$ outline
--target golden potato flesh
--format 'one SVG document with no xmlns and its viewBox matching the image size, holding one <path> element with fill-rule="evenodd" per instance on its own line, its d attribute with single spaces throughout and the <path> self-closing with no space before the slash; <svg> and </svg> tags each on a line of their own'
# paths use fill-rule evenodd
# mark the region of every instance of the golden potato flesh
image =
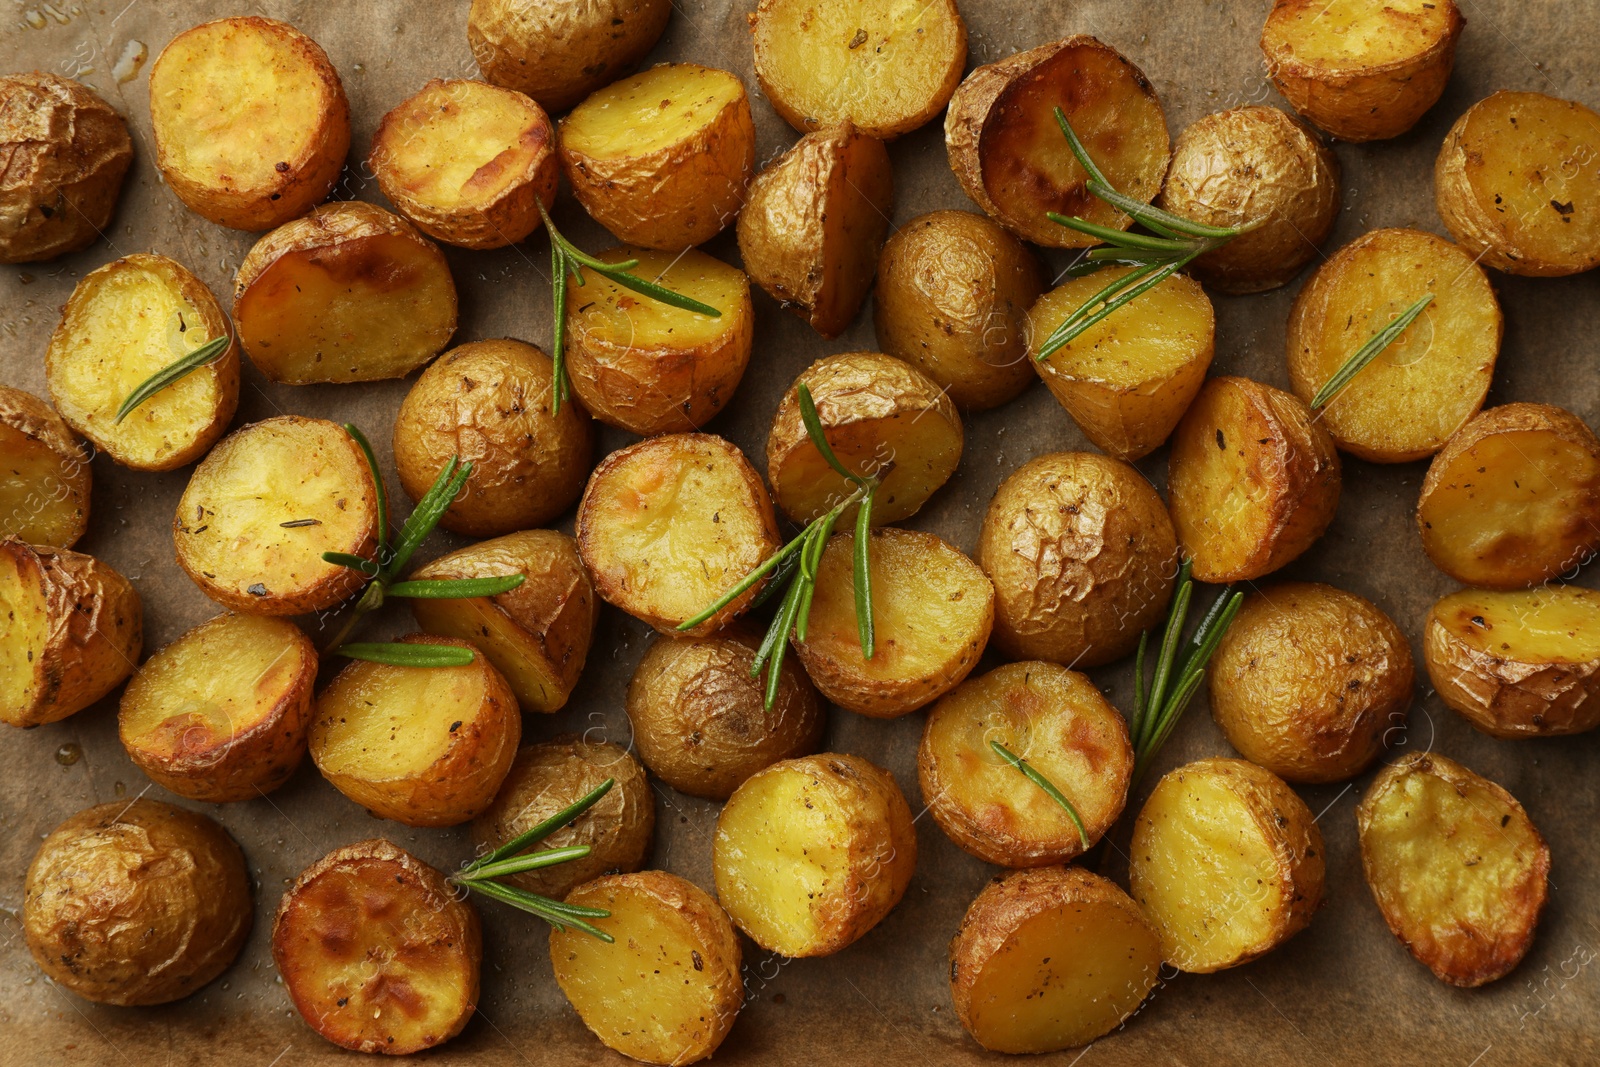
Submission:
<svg viewBox="0 0 1600 1067">
<path fill-rule="evenodd" d="M 1173 435 L 1169 457 L 1168 490 L 1171 519 L 1184 555 L 1192 560 L 1195 580 L 1217 583 L 1256 579 L 1297 558 L 1323 534 L 1337 511 L 1342 473 L 1333 438 L 1303 402 L 1289 393 L 1237 376 L 1210 379 L 1192 404 Z"/>
<path fill-rule="evenodd" d="M 1011 659 L 1042 659 L 1084 667 L 1108 663 L 1133 651 L 1141 632 L 1156 627 L 1165 616 L 1177 568 L 1174 529 L 1158 494 L 1137 470 L 1125 463 L 1094 453 L 1051 453 L 1024 464 L 1002 483 L 984 514 L 976 560 L 995 586 L 994 644 Z"/>
<path fill-rule="evenodd" d="M 1319 410 L 1319 421 L 1344 451 L 1372 462 L 1405 462 L 1433 455 L 1480 409 L 1491 383 L 1503 330 L 1503 317 L 1488 278 L 1464 250 L 1433 235 L 1411 229 L 1382 229 L 1369 232 L 1333 254 L 1301 289 L 1292 307 L 1287 336 L 1288 370 L 1294 393 L 1307 403 L 1363 345 L 1425 294 L 1434 299 L 1402 333 Z"/>
<path fill-rule="evenodd" d="M 657 638 L 642 657 L 629 684 L 626 707 L 639 757 L 656 777 L 682 793 L 723 801 L 751 775 L 778 761 L 813 754 L 821 743 L 827 715 L 806 672 L 792 659 L 783 656 L 777 695 L 770 710 L 765 706 L 764 679 L 751 673 L 761 638 L 746 628 L 735 626 L 703 638 Z"/>
<path fill-rule="evenodd" d="M 594 92 L 560 122 L 559 153 L 562 167 L 576 197 L 590 215 L 624 242 L 662 250 L 678 251 L 707 241 L 732 223 L 741 210 L 755 165 L 755 131 L 746 91 L 740 79 L 729 71 L 684 63 L 659 65 Z"/>
<path fill-rule="evenodd" d="M 453 456 L 473 465 L 465 487 L 439 520 L 444 529 L 475 537 L 493 537 L 546 524 L 568 510 L 579 495 L 593 462 L 594 427 L 588 415 L 576 404 L 566 403 L 552 413 L 553 361 L 538 348 L 517 340 L 501 339 L 466 343 L 444 354 L 423 372 L 406 396 L 394 423 L 393 449 L 402 487 L 413 500 L 421 500 Z"/>
<path fill-rule="evenodd" d="M 1168 211 L 1208 226 L 1254 228 L 1195 260 L 1191 269 L 1205 283 L 1222 292 L 1238 294 L 1260 292 L 1286 284 L 1312 259 L 1333 228 L 1341 205 L 1341 172 L 1337 157 L 1306 123 L 1274 107 L 1251 105 L 1203 116 L 1178 136 L 1158 204 Z"/>
<path fill-rule="evenodd" d="M 667 25 L 673 8 L 671 0 L 472 0 L 467 23 L 468 42 L 485 80 L 524 93 L 552 112 L 564 110 L 607 83 L 629 72 L 651 49 Z"/>
<path fill-rule="evenodd" d="M 236 277 L 233 314 L 242 346 L 259 371 L 271 381 L 293 384 L 372 381 L 406 376 L 440 352 L 453 334 L 457 319 L 457 290 L 442 252 L 409 222 L 378 207 L 358 201 L 343 201 L 318 208 L 264 235 L 244 258 Z"/>
<path fill-rule="evenodd" d="M 169 470 L 199 459 L 223 433 L 236 411 L 239 389 L 239 355 L 229 319 L 207 287 L 182 265 L 159 255 L 134 254 L 96 269 L 78 283 L 51 338 L 45 361 L 46 377 L 55 406 L 70 425 L 116 461 L 138 470 Z M 148 379 L 219 336 L 229 338 L 222 354 L 145 400 L 119 423 L 116 418 L 123 403 Z"/>
<path fill-rule="evenodd" d="M 301 873 L 279 903 L 272 930 L 272 957 L 296 1010 L 317 1034 L 339 1046 L 361 1052 L 403 1055 L 433 1047 L 454 1037 L 474 1015 L 478 998 L 483 943 L 477 911 L 435 869 L 384 839 L 373 839 L 336 849 Z"/>
<path fill-rule="evenodd" d="M 125 120 L 88 87 L 70 79 L 38 71 L 0 76 L 0 208 L 0 263 L 34 262 L 88 247 L 108 229 L 133 152 Z"/>
<path fill-rule="evenodd" d="M 0 386 L 0 453 L 7 457 L 0 465 L 0 540 L 13 537 L 31 544 L 70 548 L 87 530 L 92 476 L 89 450 L 51 406 L 23 390 Z"/>
<path fill-rule="evenodd" d="M 350 143 L 350 109 L 338 75 L 320 45 L 287 23 L 263 17 L 237 17 L 208 22 L 179 34 L 162 51 L 150 70 L 149 95 L 157 164 L 167 184 L 189 209 L 220 225 L 247 230 L 266 230 L 294 219 L 325 199 L 340 175 Z"/>
<path fill-rule="evenodd" d="M 888 914 L 904 894 L 916 864 L 916 839 L 906 799 L 889 773 L 854 755 L 824 754 L 779 762 L 748 778 L 727 801 L 718 820 L 713 857 L 717 896 L 735 923 L 762 948 L 790 957 L 828 956 L 856 941 Z"/>
<path fill-rule="evenodd" d="M 1463 590 L 1440 599 L 1429 611 L 1423 636 L 1425 665 L 1439 698 L 1480 730 L 1494 737 L 1511 738 L 1571 735 L 1600 727 L 1600 593 L 1574 586 L 1545 585 L 1522 591 Z"/>
<path fill-rule="evenodd" d="M 976 665 L 987 644 L 994 620 L 994 589 L 982 570 L 966 555 L 933 534 L 891 528 L 872 530 L 868 552 L 875 639 L 872 658 L 863 656 L 856 610 L 854 535 L 845 532 L 831 537 L 819 564 L 806 634 L 792 640 L 808 675 L 827 699 L 851 711 L 879 718 L 897 717 L 927 704 L 959 684 Z"/>
<path fill-rule="evenodd" d="M 1395 137 L 1409 130 L 1440 97 L 1451 73 L 1457 40 L 1465 24 L 1454 0 L 1276 0 L 1263 28 L 1260 44 L 1272 82 L 1298 112 L 1327 132 L 1345 141 L 1361 142 Z"/>
<path fill-rule="evenodd" d="M 1457 433 L 1434 459 L 1423 482 L 1416 515 L 1424 549 L 1439 568 L 1462 583 L 1500 589 L 1524 587 L 1555 578 L 1589 560 L 1600 547 L 1600 442 L 1579 417 L 1552 405 L 1515 403 L 1484 410 Z"/>
<path fill-rule="evenodd" d="M 1453 236 L 1477 260 L 1508 273 L 1539 276 L 1568 275 L 1600 265 L 1600 177 L 1592 163 L 1600 152 L 1600 115 L 1582 104 L 1537 93 L 1500 91 L 1474 105 L 1458 119 L 1446 137 L 1435 165 L 1435 190 L 1438 213 Z"/>
<path fill-rule="evenodd" d="M 1531 946 L 1539 915 L 1546 901 L 1550 851 L 1520 803 L 1501 787 L 1437 753 L 1416 753 L 1388 766 L 1372 783 L 1356 811 L 1366 881 L 1392 933 L 1440 980 L 1454 986 L 1476 987 L 1504 976 L 1516 966 Z"/>
<path fill-rule="evenodd" d="M 1157 983 L 1162 960 L 1157 935 L 1136 904 L 1114 883 L 1076 866 L 1017 871 L 989 884 L 972 904 L 950 946 L 951 990 L 957 1016 L 972 1037 L 987 1050 L 1006 1053 L 1043 1053 L 1084 1045 L 1110 1032 L 1130 1018 Z"/>
<path fill-rule="evenodd" d="M 937 384 L 909 364 L 881 353 L 861 352 L 824 357 L 809 367 L 786 392 L 774 416 L 766 447 L 769 478 L 779 505 L 791 519 L 802 524 L 823 515 L 857 488 L 829 465 L 805 431 L 797 388 L 803 382 L 811 393 L 825 437 L 836 457 L 846 468 L 862 476 L 882 478 L 873 498 L 872 523 L 889 524 L 910 517 L 951 477 L 959 463 L 965 439 L 961 419 L 949 397 Z M 854 505 L 842 512 L 840 523 L 849 523 L 857 510 Z"/>
<path fill-rule="evenodd" d="M 954 0 L 897 0 L 869 5 L 842 0 L 762 0 L 750 20 L 754 31 L 755 65 L 761 88 L 779 115 L 803 133 L 846 120 L 880 141 L 895 138 L 925 124 L 941 111 L 960 82 L 967 55 L 967 30 Z"/>
<path fill-rule="evenodd" d="M 579 505 L 575 531 L 580 552 L 601 598 L 669 635 L 709 635 L 745 610 L 763 587 L 760 581 L 701 624 L 681 633 L 677 627 L 711 606 L 780 547 L 771 499 L 758 474 L 737 447 L 722 438 L 705 434 L 673 434 L 651 438 L 611 454 L 597 467 Z"/>
<path fill-rule="evenodd" d="M 522 574 L 524 582 L 514 590 L 491 597 L 431 599 L 415 597 L 408 602 L 419 625 L 426 632 L 471 641 L 505 677 L 523 711 L 553 712 L 564 706 L 583 671 L 598 617 L 598 600 L 572 538 L 556 531 L 528 530 L 472 545 L 430 562 L 409 575 L 412 580 L 463 579 Z"/>
<path fill-rule="evenodd" d="M 1162 777 L 1139 814 L 1130 846 L 1130 891 L 1160 935 L 1162 959 L 1181 970 L 1206 974 L 1254 960 L 1305 928 L 1322 901 L 1325 862 L 1322 836 L 1307 805 L 1279 777 L 1242 759 L 1205 759 L 1179 768 Z"/>
<path fill-rule="evenodd" d="M 610 871 L 637 871 L 650 856 L 655 822 L 654 796 L 643 767 L 629 752 L 613 744 L 569 736 L 520 749 L 493 803 L 472 823 L 472 838 L 482 852 L 492 851 L 570 806 L 609 778 L 616 781 L 610 790 L 578 818 L 524 851 L 589 846 L 589 855 L 557 865 L 509 875 L 505 880 L 528 891 L 560 901 L 577 886 Z"/>
<path fill-rule="evenodd" d="M 608 1047 L 640 1062 L 680 1067 L 710 1057 L 729 1032 L 744 1001 L 740 944 L 727 914 L 708 893 L 679 876 L 658 870 L 608 876 L 583 884 L 566 898 L 568 904 L 610 911 L 610 917 L 594 923 L 615 939 L 609 944 L 577 929 L 551 929 L 550 952 L 556 981 L 587 1027 Z"/>
<path fill-rule="evenodd" d="M 1040 773 L 1064 795 L 1082 820 L 1091 846 L 1114 825 L 1125 805 L 1135 759 L 1123 718 L 1085 676 L 1053 663 L 1034 661 L 1008 664 L 961 685 L 931 708 L 918 753 L 919 779 L 924 800 L 938 824 L 957 845 L 988 862 L 1008 867 L 1040 867 L 1068 861 L 1086 850 L 1076 825 L 1055 799 L 992 748 L 995 741 Z"/>
<path fill-rule="evenodd" d="M 555 130 L 541 106 L 519 92 L 475 81 L 434 79 L 383 117 L 367 161 L 386 197 L 422 231 L 445 242 L 475 249 L 498 248 L 521 240 L 542 224 L 539 208 L 554 202 L 559 169 L 555 153 Z"/>
<path fill-rule="evenodd" d="M 632 273 L 717 309 L 722 315 L 715 317 L 673 307 L 632 291 L 595 272 L 585 272 L 585 287 L 570 291 L 566 309 L 566 364 L 572 387 L 585 407 L 601 421 L 643 436 L 697 430 L 726 405 L 741 381 L 751 352 L 755 319 L 748 278 L 740 270 L 694 249 L 672 254 L 624 246 L 597 255 L 604 263 L 638 259 Z"/>
<path fill-rule="evenodd" d="M 1413 696 L 1415 672 L 1409 641 L 1393 621 L 1369 600 L 1320 583 L 1285 582 L 1251 592 L 1218 645 L 1208 673 L 1211 713 L 1235 749 L 1245 758 L 1291 782 L 1316 783 L 1339 781 L 1360 773 L 1381 753 L 1388 730 L 1403 727 Z"/>
<path fill-rule="evenodd" d="M 194 470 L 172 523 L 178 563 L 206 595 L 229 609 L 250 614 L 293 615 L 330 608 L 358 590 L 366 579 L 357 571 L 324 561 L 323 552 L 343 552 L 372 559 L 380 517 L 373 475 L 358 444 L 341 427 L 321 419 L 282 416 L 243 427 L 220 442 Z"/>
<path fill-rule="evenodd" d="M 1177 273 L 1041 359 L 1041 354 L 1054 331 L 1097 293 L 1135 268 L 1111 267 L 1068 281 L 1040 298 L 1028 313 L 1029 362 L 1091 442 L 1113 457 L 1131 461 L 1151 453 L 1168 438 L 1201 387 L 1214 354 L 1215 313 L 1199 282 Z"/>
<path fill-rule="evenodd" d="M 204 816 L 152 800 L 115 801 L 81 811 L 56 827 L 43 841 L 28 870 L 20 920 L 29 950 L 51 981 L 91 1001 L 122 1006 L 162 1004 L 185 997 L 226 971 L 242 949 L 254 919 L 251 882 L 240 847 L 221 826 Z"/>
<path fill-rule="evenodd" d="M 1095 224 L 1126 230 L 1132 219 L 1087 192 L 1088 175 L 1077 162 L 1053 112 L 1060 106 L 1092 159 L 1118 192 L 1147 203 L 1157 195 L 1167 168 L 1170 143 L 1160 102 L 1144 73 L 1114 49 L 1087 35 L 1074 35 L 975 69 L 951 98 L 945 122 L 945 137 L 951 165 L 964 190 L 984 211 L 1018 236 L 1046 247 L 1075 248 L 1098 244 L 1100 240 L 1063 227 L 1047 218 L 1051 212 L 1084 218 Z"/>
</svg>

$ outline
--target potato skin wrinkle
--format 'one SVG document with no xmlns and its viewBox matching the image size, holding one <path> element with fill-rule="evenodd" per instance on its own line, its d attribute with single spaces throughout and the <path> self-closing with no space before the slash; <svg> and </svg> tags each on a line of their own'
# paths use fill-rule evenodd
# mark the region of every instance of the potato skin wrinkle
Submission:
<svg viewBox="0 0 1600 1067">
<path fill-rule="evenodd" d="M 87 531 L 92 483 L 91 452 L 50 405 L 27 392 L 0 385 L 0 450 L 8 459 L 0 468 L 0 540 L 13 537 L 30 544 L 69 548 Z"/>
<path fill-rule="evenodd" d="M 468 42 L 484 79 L 526 94 L 551 112 L 566 110 L 596 90 L 628 72 L 644 58 L 664 31 L 673 9 L 669 0 L 473 0 L 468 16 Z"/>
</svg>

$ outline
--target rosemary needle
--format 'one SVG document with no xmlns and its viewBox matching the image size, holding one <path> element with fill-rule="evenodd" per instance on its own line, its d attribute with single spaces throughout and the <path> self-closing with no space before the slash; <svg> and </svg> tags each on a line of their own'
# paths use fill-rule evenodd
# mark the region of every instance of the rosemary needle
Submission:
<svg viewBox="0 0 1600 1067">
<path fill-rule="evenodd" d="M 1333 399 L 1368 365 L 1380 354 L 1396 341 L 1399 337 L 1434 299 L 1434 294 L 1429 292 L 1401 312 L 1346 360 L 1315 395 L 1309 406 L 1314 410 L 1323 407 Z"/>
<path fill-rule="evenodd" d="M 231 336 L 224 334 L 205 342 L 191 352 L 152 375 L 135 388 L 123 402 L 116 413 L 114 423 L 120 424 L 125 418 L 146 401 L 194 371 L 219 359 L 228 349 L 231 343 Z"/>
<path fill-rule="evenodd" d="M 992 740 L 989 745 L 1003 759 L 1041 789 L 1064 810 L 1078 831 L 1083 851 L 1087 851 L 1091 844 L 1084 824 L 1079 814 L 1071 803 L 1059 789 L 1027 761 L 1013 753 L 997 740 Z"/>
</svg>

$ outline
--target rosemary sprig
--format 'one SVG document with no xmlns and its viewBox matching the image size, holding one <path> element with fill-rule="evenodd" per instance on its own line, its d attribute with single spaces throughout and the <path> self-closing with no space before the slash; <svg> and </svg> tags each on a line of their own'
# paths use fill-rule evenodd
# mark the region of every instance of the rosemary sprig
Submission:
<svg viewBox="0 0 1600 1067">
<path fill-rule="evenodd" d="M 1084 823 L 1073 805 L 1053 783 L 1027 761 L 1009 750 L 998 740 L 992 740 L 989 745 L 998 755 L 1041 789 L 1064 810 L 1078 831 L 1083 851 L 1087 851 L 1091 844 Z"/>
<path fill-rule="evenodd" d="M 1401 312 L 1352 355 L 1316 393 L 1310 405 L 1313 410 L 1319 409 L 1328 403 L 1348 385 L 1350 381 L 1380 354 L 1396 341 L 1399 337 L 1434 299 L 1434 294 L 1429 292 Z"/>
<path fill-rule="evenodd" d="M 390 665 L 433 668 L 471 665 L 474 659 L 472 650 L 456 646 L 417 644 L 400 642 L 360 643 L 347 642 L 331 650 L 336 654 L 353 659 Z"/>
<path fill-rule="evenodd" d="M 722 313 L 716 308 L 639 277 L 631 272 L 638 264 L 638 259 L 629 259 L 615 263 L 608 263 L 586 254 L 571 243 L 557 230 L 545 206 L 540 201 L 539 210 L 551 243 L 554 318 L 552 351 L 553 373 L 552 413 L 558 413 L 568 393 L 564 359 L 565 327 L 568 275 L 580 286 L 584 285 L 582 269 L 590 269 L 614 282 L 660 303 L 719 319 Z"/>
<path fill-rule="evenodd" d="M 205 342 L 190 352 L 146 379 L 131 392 L 118 409 L 113 423 L 119 424 L 143 403 L 194 371 L 216 361 L 228 350 L 232 339 L 227 333 Z"/>
</svg>

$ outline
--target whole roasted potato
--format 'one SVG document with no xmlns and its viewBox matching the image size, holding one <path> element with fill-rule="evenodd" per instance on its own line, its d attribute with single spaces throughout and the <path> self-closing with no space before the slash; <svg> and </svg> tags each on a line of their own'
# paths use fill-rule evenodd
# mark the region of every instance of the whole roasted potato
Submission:
<svg viewBox="0 0 1600 1067">
<path fill-rule="evenodd" d="M 220 825 L 202 815 L 148 799 L 118 800 L 81 811 L 58 825 L 43 841 L 27 872 L 21 919 L 26 942 L 36 961 L 52 981 L 88 1000 L 124 1006 L 160 1004 L 183 998 L 217 977 L 233 963 L 243 946 L 254 920 L 251 882 L 240 847 Z"/>
<path fill-rule="evenodd" d="M 133 152 L 125 120 L 89 88 L 76 81 L 45 72 L 0 76 L 0 263 L 19 263 L 43 260 L 90 246 L 109 226 Z"/>
<path fill-rule="evenodd" d="M 6 455 L 6 462 L 0 465 L 0 540 L 13 537 L 31 544 L 69 548 L 87 531 L 92 481 L 91 452 L 50 405 L 26 392 L 0 385 L 0 454 Z"/>
<path fill-rule="evenodd" d="M 527 94 L 551 112 L 567 109 L 602 86 L 629 72 L 652 48 L 670 20 L 672 0 L 473 0 L 467 20 L 468 42 L 485 80 Z"/>
</svg>

